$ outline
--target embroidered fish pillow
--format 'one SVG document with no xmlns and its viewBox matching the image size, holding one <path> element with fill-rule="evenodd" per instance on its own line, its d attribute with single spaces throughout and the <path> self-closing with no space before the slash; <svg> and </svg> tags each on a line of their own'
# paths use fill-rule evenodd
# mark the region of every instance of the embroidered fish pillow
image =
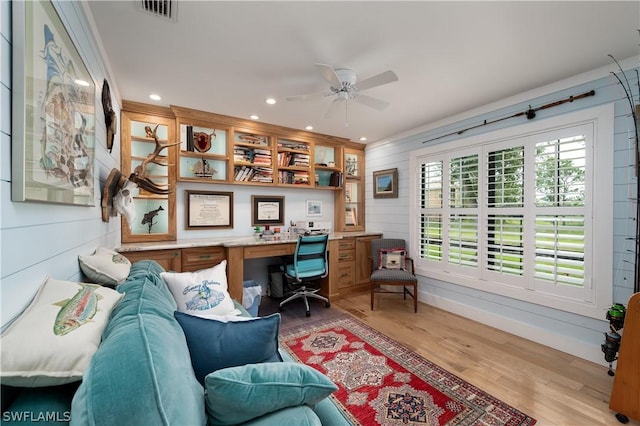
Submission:
<svg viewBox="0 0 640 426">
<path fill-rule="evenodd" d="M 99 345 L 102 334 L 112 310 L 124 295 L 115 290 L 95 284 L 63 281 L 47 277 L 39 289 L 33 301 L 0 338 L 1 359 L 0 364 L 2 383 L 15 386 L 32 387 L 53 386 L 81 380 L 83 374 Z"/>
</svg>

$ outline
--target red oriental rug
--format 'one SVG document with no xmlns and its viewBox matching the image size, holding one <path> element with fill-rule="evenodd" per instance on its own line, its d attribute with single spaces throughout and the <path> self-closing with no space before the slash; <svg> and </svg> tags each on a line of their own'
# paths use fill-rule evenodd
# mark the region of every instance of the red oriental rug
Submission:
<svg viewBox="0 0 640 426">
<path fill-rule="evenodd" d="M 280 331 L 280 346 L 299 361 L 315 368 L 333 380 L 339 388 L 331 397 L 346 417 L 355 425 L 509 425 L 535 425 L 536 420 L 468 383 L 409 350 L 400 344 L 352 317 L 346 315 L 334 319 L 313 321 Z"/>
</svg>

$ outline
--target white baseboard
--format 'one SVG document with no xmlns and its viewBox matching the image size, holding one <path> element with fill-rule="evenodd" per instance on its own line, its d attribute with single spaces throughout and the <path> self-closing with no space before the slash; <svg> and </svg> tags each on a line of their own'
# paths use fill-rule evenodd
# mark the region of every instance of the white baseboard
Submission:
<svg viewBox="0 0 640 426">
<path fill-rule="evenodd" d="M 461 316 L 498 329 L 572 355 L 604 366 L 608 366 L 602 354 L 600 347 L 562 335 L 525 323 L 493 313 L 425 292 L 419 291 L 418 300 L 429 305 L 454 313 Z"/>
</svg>

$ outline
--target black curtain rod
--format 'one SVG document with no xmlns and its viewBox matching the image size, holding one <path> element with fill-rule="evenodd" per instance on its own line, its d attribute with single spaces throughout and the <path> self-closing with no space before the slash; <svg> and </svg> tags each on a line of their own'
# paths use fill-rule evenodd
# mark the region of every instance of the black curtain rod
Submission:
<svg viewBox="0 0 640 426">
<path fill-rule="evenodd" d="M 513 115 L 490 121 L 484 120 L 484 122 L 480 124 L 472 126 L 462 130 L 456 131 L 430 139 L 422 142 L 422 143 L 426 143 L 450 136 L 455 135 L 460 135 L 470 130 L 509 119 L 519 117 L 524 115 L 528 119 L 532 119 L 536 116 L 535 112 L 541 110 L 557 106 L 587 97 L 595 95 L 595 91 L 591 89 L 591 91 L 583 93 L 579 95 L 569 97 L 561 100 L 546 104 L 536 108 L 529 107 L 527 111 L 517 113 Z"/>
</svg>

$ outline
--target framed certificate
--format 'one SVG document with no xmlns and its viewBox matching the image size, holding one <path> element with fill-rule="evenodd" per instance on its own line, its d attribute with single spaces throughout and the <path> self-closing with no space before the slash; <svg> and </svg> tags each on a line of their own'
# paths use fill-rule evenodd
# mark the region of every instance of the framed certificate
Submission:
<svg viewBox="0 0 640 426">
<path fill-rule="evenodd" d="M 252 226 L 269 225 L 284 225 L 284 196 L 258 196 L 252 195 Z"/>
<path fill-rule="evenodd" d="M 221 228 L 233 228 L 233 192 L 192 191 L 187 189 L 185 192 L 186 203 L 186 229 Z"/>
</svg>

